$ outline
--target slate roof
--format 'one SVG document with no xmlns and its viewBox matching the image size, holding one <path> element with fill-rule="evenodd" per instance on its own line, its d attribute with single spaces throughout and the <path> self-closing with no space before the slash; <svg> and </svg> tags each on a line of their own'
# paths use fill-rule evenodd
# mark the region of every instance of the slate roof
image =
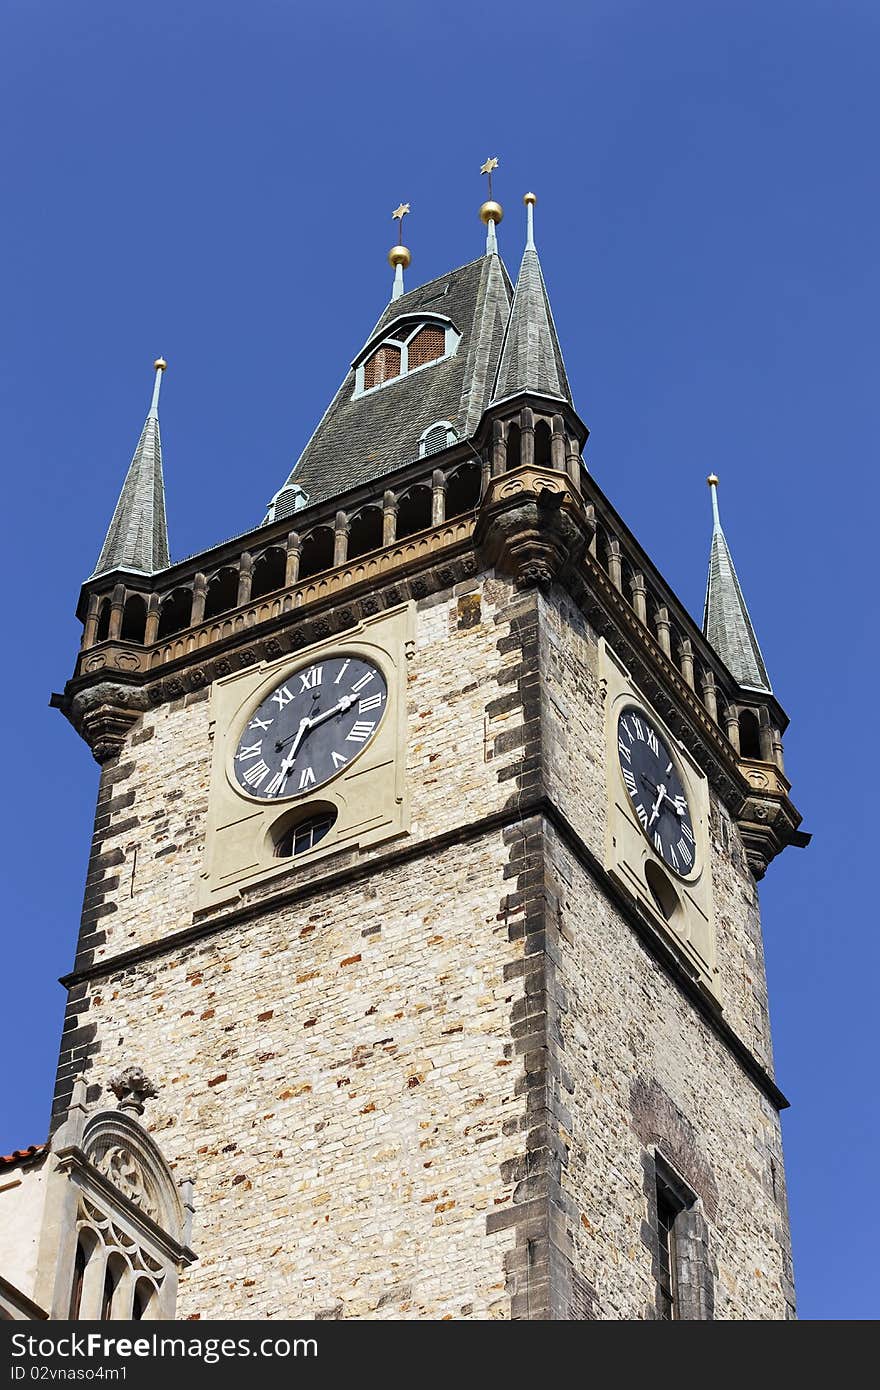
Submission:
<svg viewBox="0 0 880 1390">
<path fill-rule="evenodd" d="M 148 414 L 130 465 L 92 577 L 117 568 L 153 575 L 170 564 L 163 481 L 161 442 L 157 409 L 153 406 Z"/>
<path fill-rule="evenodd" d="M 527 245 L 520 269 L 492 399 L 500 401 L 524 391 L 561 398 L 572 405 L 571 395 L 561 351 L 537 251 L 532 245 Z"/>
<path fill-rule="evenodd" d="M 703 624 L 704 634 L 741 686 L 772 694 L 770 681 L 735 569 L 730 551 L 716 511 L 711 548 Z"/>
<path fill-rule="evenodd" d="M 296 483 L 314 504 L 389 472 L 417 458 L 421 434 L 436 421 L 450 421 L 462 438 L 472 435 L 490 399 L 510 307 L 513 285 L 498 255 L 488 255 L 437 278 L 389 303 L 364 345 L 381 335 L 381 330 L 402 315 L 423 311 L 448 317 L 461 335 L 455 354 L 353 399 L 356 372 L 351 368 L 284 486 Z M 292 496 L 277 495 L 275 518 L 292 512 Z"/>
</svg>

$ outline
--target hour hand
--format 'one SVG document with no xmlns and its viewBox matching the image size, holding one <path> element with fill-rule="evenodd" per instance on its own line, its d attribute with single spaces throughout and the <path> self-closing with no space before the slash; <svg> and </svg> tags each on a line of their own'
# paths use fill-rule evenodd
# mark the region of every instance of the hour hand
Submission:
<svg viewBox="0 0 880 1390">
<path fill-rule="evenodd" d="M 268 795 L 277 796 L 281 794 L 292 769 L 300 744 L 311 724 L 310 718 L 306 717 L 301 720 L 293 741 L 290 751 L 283 761 L 277 773 L 267 786 L 266 790 Z"/>
</svg>

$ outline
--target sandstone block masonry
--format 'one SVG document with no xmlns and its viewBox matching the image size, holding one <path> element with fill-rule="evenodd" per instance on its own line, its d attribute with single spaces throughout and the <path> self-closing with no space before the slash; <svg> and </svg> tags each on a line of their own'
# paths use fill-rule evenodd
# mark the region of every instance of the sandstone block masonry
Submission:
<svg viewBox="0 0 880 1390">
<path fill-rule="evenodd" d="M 195 1181 L 194 1263 L 181 1278 L 177 1313 L 183 1317 L 650 1317 L 656 1310 L 656 1217 L 647 1174 L 657 1147 L 700 1196 L 713 1268 L 716 1317 L 782 1317 L 790 1303 L 788 1239 L 756 898 L 734 822 L 716 796 L 712 865 L 724 1024 L 706 1012 L 604 879 L 599 860 L 606 816 L 602 711 L 594 631 L 565 597 L 524 590 L 489 572 L 417 604 L 416 642 L 407 675 L 407 775 L 412 811 L 412 834 L 342 866 L 299 868 L 230 909 L 194 919 L 195 883 L 204 846 L 210 755 L 210 693 L 198 692 L 146 713 L 102 776 L 83 922 L 59 1069 L 55 1111 L 62 1113 L 74 1074 L 86 1071 L 92 1101 L 121 1060 L 146 1063 L 162 1089 L 149 1121 L 172 1166 Z"/>
</svg>

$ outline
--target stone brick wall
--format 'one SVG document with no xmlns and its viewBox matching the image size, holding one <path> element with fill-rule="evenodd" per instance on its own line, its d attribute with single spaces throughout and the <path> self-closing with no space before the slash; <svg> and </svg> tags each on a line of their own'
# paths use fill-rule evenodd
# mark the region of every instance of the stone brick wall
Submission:
<svg viewBox="0 0 880 1390">
<path fill-rule="evenodd" d="M 601 877 L 605 827 L 604 726 L 594 633 L 565 596 L 515 591 L 507 580 L 486 575 L 420 602 L 407 691 L 407 755 L 413 834 L 354 861 L 296 869 L 221 918 L 192 921 L 208 797 L 210 701 L 199 692 L 146 714 L 102 779 L 77 966 L 102 972 L 72 987 L 55 1107 L 61 1114 L 73 1075 L 86 1066 L 91 1102 L 119 1064 L 141 1062 L 163 1089 L 145 1117 L 178 1175 L 195 1180 L 194 1264 L 180 1280 L 180 1317 L 645 1317 L 654 1314 L 655 1284 L 646 1165 L 657 1142 L 701 1198 L 717 1277 L 716 1317 L 784 1317 L 790 1274 L 778 1118 L 756 1083 L 611 901 Z M 746 1045 L 770 1058 L 757 901 L 735 825 L 717 802 L 712 817 L 714 891 L 725 1016 Z M 559 835 L 550 800 L 574 829 L 571 843 Z M 137 947 L 124 969 L 107 963 Z"/>
<path fill-rule="evenodd" d="M 559 1015 L 554 1070 L 565 1079 L 549 1105 L 565 1146 L 559 1201 L 576 1271 L 594 1292 L 599 1317 L 638 1318 L 654 1316 L 656 1294 L 644 1166 L 646 1153 L 655 1142 L 700 1199 L 709 1230 L 708 1246 L 716 1266 L 715 1313 L 716 1318 L 783 1319 L 793 1301 L 779 1122 L 774 1109 L 645 948 L 551 829 L 546 838 L 548 887 L 556 908 L 551 947 L 555 962 L 551 987 Z"/>
<path fill-rule="evenodd" d="M 128 737 L 124 751 L 103 772 L 84 906 L 78 964 L 86 964 L 165 937 L 190 925 L 196 905 L 197 878 L 202 864 L 211 762 L 209 690 L 188 695 L 146 714 Z M 412 840 L 433 836 L 502 808 L 511 790 L 497 775 L 498 763 L 516 757 L 521 708 L 516 698 L 490 716 L 485 712 L 492 694 L 498 695 L 500 670 L 510 664 L 502 644 L 509 631 L 510 584 L 490 579 L 484 583 L 468 582 L 419 606 L 415 652 L 407 667 L 408 773 L 413 810 Z"/>
<path fill-rule="evenodd" d="M 310 900 L 94 982 L 90 1010 L 101 1044 L 93 1074 L 104 1080 L 118 1057 L 142 1056 L 163 1090 L 145 1117 L 177 1175 L 196 1180 L 194 1245 L 200 1257 L 180 1281 L 179 1317 L 508 1317 L 504 1260 L 508 1233 L 486 1234 L 487 1217 L 510 1207 L 516 1182 L 504 1172 L 519 1150 L 523 1067 L 511 1044 L 511 1016 L 522 996 L 520 914 L 499 907 L 508 849 L 497 832 L 329 895 L 318 890 Z"/>
<path fill-rule="evenodd" d="M 606 820 L 604 707 L 599 677 L 597 639 L 584 618 L 564 593 L 556 591 L 540 600 L 540 654 L 544 750 L 543 781 L 548 794 L 599 861 L 604 859 Z M 719 974 L 717 983 L 725 1015 L 737 1033 L 769 1070 L 772 1066 L 761 930 L 756 885 L 748 867 L 737 824 L 713 792 L 710 831 L 712 843 L 712 878 Z"/>
</svg>

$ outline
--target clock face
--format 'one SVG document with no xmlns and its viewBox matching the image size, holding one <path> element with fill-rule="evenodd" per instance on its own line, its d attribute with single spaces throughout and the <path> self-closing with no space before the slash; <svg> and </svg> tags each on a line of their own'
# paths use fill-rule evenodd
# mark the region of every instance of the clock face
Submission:
<svg viewBox="0 0 880 1390">
<path fill-rule="evenodd" d="M 387 704 L 387 684 L 379 668 L 368 660 L 341 655 L 327 657 L 288 676 L 255 710 L 242 732 L 233 760 L 234 776 L 239 787 L 248 794 L 270 801 L 302 796 L 317 789 L 344 769 L 372 740 L 380 726 Z"/>
<path fill-rule="evenodd" d="M 656 852 L 672 870 L 682 877 L 689 874 L 695 866 L 696 848 L 692 818 L 683 784 L 672 757 L 663 739 L 648 717 L 642 711 L 631 707 L 622 712 L 618 721 L 618 756 L 626 790 L 643 831 Z"/>
</svg>

